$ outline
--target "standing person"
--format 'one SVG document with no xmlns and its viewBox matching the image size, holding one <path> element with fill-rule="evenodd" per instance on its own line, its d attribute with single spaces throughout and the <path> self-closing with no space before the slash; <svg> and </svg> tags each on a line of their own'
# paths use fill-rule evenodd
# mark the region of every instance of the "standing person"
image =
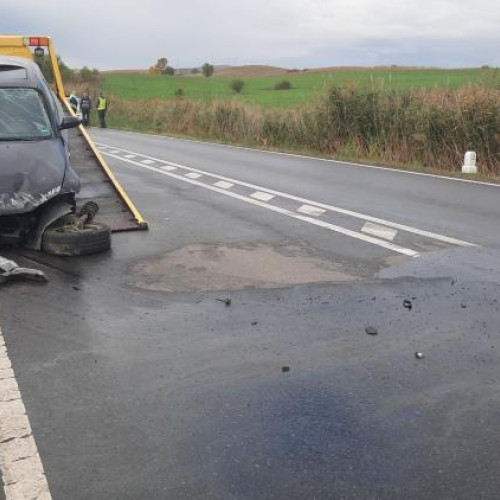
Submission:
<svg viewBox="0 0 500 500">
<path fill-rule="evenodd" d="M 76 113 L 78 105 L 78 98 L 74 91 L 72 91 L 68 99 L 68 101 L 74 113 L 75 112 Z"/>
<path fill-rule="evenodd" d="M 101 128 L 106 128 L 106 123 L 105 119 L 107 111 L 108 105 L 107 99 L 104 96 L 102 92 L 101 92 L 99 98 L 98 96 L 97 105 L 97 110 Z"/>
<path fill-rule="evenodd" d="M 91 100 L 88 94 L 88 92 L 86 92 L 84 96 L 81 99 L 80 105 L 82 113 L 82 117 L 83 125 L 88 126 L 90 126 L 90 118 Z"/>
</svg>

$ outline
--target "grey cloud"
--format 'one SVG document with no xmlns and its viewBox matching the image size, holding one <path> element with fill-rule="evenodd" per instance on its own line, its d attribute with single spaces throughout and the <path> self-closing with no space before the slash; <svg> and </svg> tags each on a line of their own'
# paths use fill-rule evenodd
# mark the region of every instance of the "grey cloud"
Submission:
<svg viewBox="0 0 500 500">
<path fill-rule="evenodd" d="M 41 4 L 33 0 L 2 0 L 0 16 L 0 32 L 47 33 L 53 37 L 57 47 L 67 63 L 75 67 L 86 65 L 103 69 L 148 67 L 157 57 L 166 56 L 177 66 L 193 66 L 208 61 L 218 64 L 262 63 L 293 66 L 399 64 L 454 66 L 499 65 L 497 49 L 500 44 L 500 7 L 496 0 L 475 0 L 473 5 L 464 0 L 421 0 L 417 2 L 393 0 L 257 0 L 238 2 L 231 0 L 187 0 L 183 2 L 168 0 L 87 0 L 84 4 L 71 0 L 66 1 L 62 10 L 60 0 L 46 0 Z"/>
</svg>

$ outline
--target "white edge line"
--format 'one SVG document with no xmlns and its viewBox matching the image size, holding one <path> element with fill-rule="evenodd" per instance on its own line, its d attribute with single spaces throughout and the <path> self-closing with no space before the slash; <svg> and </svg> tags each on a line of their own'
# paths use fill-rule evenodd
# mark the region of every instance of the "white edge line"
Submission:
<svg viewBox="0 0 500 500">
<path fill-rule="evenodd" d="M 15 500 L 33 498 L 40 500 L 50 500 L 51 496 L 46 477 L 19 388 L 6 347 L 3 335 L 0 328 L 0 469 L 6 500 Z"/>
<path fill-rule="evenodd" d="M 289 217 L 316 225 L 347 236 L 369 243 L 412 257 L 418 257 L 419 253 L 413 250 L 395 245 L 389 242 L 385 241 L 323 221 L 295 213 L 288 210 L 241 195 L 201 182 L 187 178 L 184 176 L 165 171 L 160 168 L 140 163 L 109 153 L 102 153 L 118 160 L 151 170 L 191 184 L 211 190 L 253 205 L 262 207 Z"/>
<path fill-rule="evenodd" d="M 266 188 L 227 177 L 207 172 L 193 167 L 189 167 L 169 161 L 159 159 L 148 155 L 135 153 L 138 155 L 174 166 L 186 169 L 219 179 L 220 179 L 253 189 L 266 192 L 271 194 L 314 206 L 331 211 L 363 220 L 372 222 L 384 225 L 432 239 L 459 246 L 468 247 L 478 247 L 478 245 L 455 238 L 397 223 L 331 205 L 325 204 Z M 101 143 L 96 143 L 100 146 L 109 147 L 111 146 Z M 122 148 L 122 151 L 133 153 L 133 152 Z"/>
<path fill-rule="evenodd" d="M 196 143 L 216 147 L 238 149 L 266 154 L 279 155 L 330 163 L 373 169 L 402 174 L 429 177 L 439 179 L 500 188 L 500 184 L 485 181 L 481 181 L 470 179 L 464 179 L 422 172 L 418 172 L 374 165 L 317 157 L 295 153 L 291 153 L 276 151 L 272 151 L 255 148 L 211 142 L 193 139 L 181 138 L 157 134 L 133 132 L 128 130 L 113 129 L 118 132 L 151 137 L 158 139 L 166 139 L 176 141 L 180 141 Z"/>
</svg>

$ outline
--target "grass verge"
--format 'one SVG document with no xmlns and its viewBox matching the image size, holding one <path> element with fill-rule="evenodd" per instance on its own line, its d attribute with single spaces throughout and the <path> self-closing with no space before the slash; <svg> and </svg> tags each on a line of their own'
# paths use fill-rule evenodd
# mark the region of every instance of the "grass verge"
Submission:
<svg viewBox="0 0 500 500">
<path fill-rule="evenodd" d="M 295 152 L 352 161 L 363 161 L 391 166 L 404 166 L 425 171 L 435 170 L 460 174 L 464 153 L 469 150 L 477 152 L 479 168 L 485 177 L 500 176 L 500 91 L 476 86 L 469 86 L 453 90 L 435 89 L 424 91 L 405 91 L 393 92 L 360 90 L 355 88 L 332 87 L 313 102 L 296 109 L 266 109 L 242 103 L 236 99 L 205 102 L 180 99 L 172 101 L 156 100 L 134 101 L 110 98 L 109 126 L 143 132 L 183 136 L 265 149 Z"/>
</svg>

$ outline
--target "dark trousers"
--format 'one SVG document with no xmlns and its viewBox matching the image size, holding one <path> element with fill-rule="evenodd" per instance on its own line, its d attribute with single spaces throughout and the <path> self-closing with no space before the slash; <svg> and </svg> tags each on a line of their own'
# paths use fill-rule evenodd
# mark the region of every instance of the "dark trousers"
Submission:
<svg viewBox="0 0 500 500">
<path fill-rule="evenodd" d="M 82 119 L 83 125 L 88 126 L 90 125 L 90 110 L 88 110 L 82 109 Z"/>
<path fill-rule="evenodd" d="M 106 123 L 105 119 L 106 113 L 107 110 L 98 110 L 98 115 L 100 122 L 100 127 L 102 128 L 106 128 Z"/>
</svg>

